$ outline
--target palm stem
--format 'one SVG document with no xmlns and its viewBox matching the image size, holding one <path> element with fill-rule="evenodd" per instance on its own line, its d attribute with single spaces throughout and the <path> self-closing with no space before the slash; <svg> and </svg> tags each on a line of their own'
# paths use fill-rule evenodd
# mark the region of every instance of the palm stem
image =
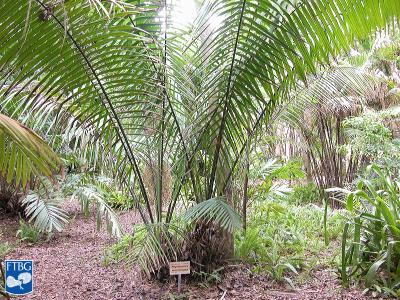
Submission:
<svg viewBox="0 0 400 300">
<path fill-rule="evenodd" d="M 231 63 L 229 71 L 229 75 L 227 83 L 227 87 L 225 95 L 224 106 L 223 113 L 218 135 L 216 142 L 216 149 L 214 153 L 213 161 L 208 189 L 207 196 L 209 200 L 212 196 L 213 192 L 216 173 L 220 152 L 222 145 L 222 139 L 225 127 L 225 124 L 228 112 L 230 100 L 231 84 L 234 67 L 238 45 L 240 33 L 242 25 L 245 8 L 246 0 L 243 0 L 240 15 L 238 29 L 237 29 L 235 41 Z"/>
</svg>

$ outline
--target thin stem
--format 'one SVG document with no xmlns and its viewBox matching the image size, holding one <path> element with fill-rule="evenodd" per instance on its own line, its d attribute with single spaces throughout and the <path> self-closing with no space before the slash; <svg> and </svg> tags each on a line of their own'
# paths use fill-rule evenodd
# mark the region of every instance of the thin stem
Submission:
<svg viewBox="0 0 400 300">
<path fill-rule="evenodd" d="M 238 28 L 236 34 L 235 42 L 234 46 L 232 59 L 230 67 L 229 75 L 227 85 L 227 89 L 225 95 L 225 101 L 221 123 L 216 143 L 216 149 L 214 153 L 212 168 L 208 187 L 207 198 L 211 198 L 213 193 L 217 167 L 219 159 L 221 149 L 222 145 L 222 139 L 225 128 L 225 125 L 229 108 L 232 78 L 238 45 L 239 40 L 240 32 L 242 25 L 245 8 L 246 0 L 244 0 L 242 4 L 239 22 Z"/>
<path fill-rule="evenodd" d="M 89 68 L 95 79 L 100 88 L 100 90 L 107 102 L 101 101 L 103 105 L 107 110 L 108 107 L 111 111 L 111 120 L 115 120 L 116 132 L 118 137 L 121 141 L 124 148 L 133 167 L 135 174 L 139 180 L 140 189 L 146 203 L 150 219 L 153 221 L 153 218 L 149 200 L 147 194 L 140 172 L 138 165 L 130 145 L 129 140 L 123 128 L 122 124 L 105 88 L 97 74 L 89 59 L 86 55 L 83 50 L 78 43 L 74 38 L 69 30 L 67 30 L 62 22 L 53 14 L 51 15 L 54 19 L 64 31 L 67 36 L 71 41 L 74 45 L 84 60 L 86 64 Z M 36 0 L 44 9 L 48 10 L 48 7 L 42 2 L 40 0 Z M 101 96 L 100 99 L 104 99 Z"/>
</svg>

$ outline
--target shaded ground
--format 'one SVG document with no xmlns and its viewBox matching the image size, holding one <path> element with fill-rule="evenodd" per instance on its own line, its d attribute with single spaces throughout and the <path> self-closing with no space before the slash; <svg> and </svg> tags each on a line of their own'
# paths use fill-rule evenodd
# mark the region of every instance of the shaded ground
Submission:
<svg viewBox="0 0 400 300">
<path fill-rule="evenodd" d="M 10 259 L 34 259 L 34 293 L 23 299 L 58 299 L 62 300 L 77 299 L 175 299 L 177 293 L 175 284 L 172 279 L 170 283 L 151 283 L 141 277 L 139 272 L 135 269 L 129 269 L 122 264 L 105 266 L 102 260 L 105 248 L 115 241 L 103 230 L 98 233 L 95 229 L 95 223 L 93 219 L 85 220 L 77 207 L 67 203 L 67 210 L 74 216 L 68 228 L 61 233 L 56 235 L 48 242 L 43 242 L 33 246 L 22 244 L 16 246 L 14 251 L 6 257 Z M 244 265 L 228 267 L 225 279 L 219 285 L 210 287 L 202 287 L 192 284 L 184 284 L 182 292 L 186 297 L 181 299 L 347 299 L 367 299 L 359 290 L 355 289 L 348 290 L 342 289 L 339 282 L 332 273 L 327 270 L 318 270 L 313 273 L 309 281 L 295 290 L 280 284 L 273 284 L 264 276 L 257 276 L 248 271 Z M 18 220 L 0 217 L 0 230 L 3 234 L 3 239 L 16 244 L 15 233 L 18 227 Z M 121 221 L 126 230 L 131 224 L 140 220 L 133 212 L 121 214 Z"/>
</svg>

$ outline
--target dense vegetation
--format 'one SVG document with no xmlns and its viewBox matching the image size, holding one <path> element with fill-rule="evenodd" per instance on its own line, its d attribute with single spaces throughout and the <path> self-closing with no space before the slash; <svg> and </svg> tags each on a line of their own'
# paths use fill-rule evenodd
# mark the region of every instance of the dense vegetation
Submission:
<svg viewBox="0 0 400 300">
<path fill-rule="evenodd" d="M 396 297 L 400 290 L 399 166 L 400 41 L 397 28 L 400 6 L 398 0 L 283 0 L 193 1 L 195 16 L 187 22 L 180 22 L 180 1 L 6 0 L 0 2 L 0 215 L 21 217 L 17 236 L 23 243 L 46 242 L 63 230 L 70 218 L 63 206 L 64 199 L 76 199 L 87 217 L 95 210 L 97 230 L 104 225 L 117 242 L 105 251 L 104 262 L 116 266 L 123 260 L 140 267 L 149 278 L 163 281 L 168 278 L 168 261 L 191 260 L 192 276 L 207 285 L 220 280 L 228 261 L 236 260 L 248 265 L 251 271 L 292 286 L 307 278 L 307 273 L 318 265 L 336 269 L 344 285 L 356 282 L 372 291 Z M 127 233 L 118 221 L 120 211 L 137 211 L 143 221 Z M 14 244 L 0 242 L 0 260 L 13 252 Z"/>
</svg>

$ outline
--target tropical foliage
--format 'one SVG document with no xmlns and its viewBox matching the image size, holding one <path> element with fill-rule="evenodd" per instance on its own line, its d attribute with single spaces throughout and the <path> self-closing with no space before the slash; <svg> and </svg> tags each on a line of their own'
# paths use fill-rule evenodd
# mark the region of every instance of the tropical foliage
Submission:
<svg viewBox="0 0 400 300">
<path fill-rule="evenodd" d="M 11 158 L 0 161 L 6 180 L 26 186 L 30 174 L 50 176 L 59 166 L 59 161 L 42 141 L 28 129 L 9 118 L 13 118 L 46 136 L 48 143 L 61 154 L 70 169 L 116 178 L 118 189 L 140 213 L 144 224 L 132 243 L 128 256 L 139 262 L 147 273 L 162 277 L 168 260 L 189 259 L 199 266 L 230 257 L 233 252 L 233 231 L 241 227 L 239 210 L 246 221 L 247 200 L 240 204 L 239 194 L 248 200 L 249 160 L 252 144 L 264 130 L 271 130 L 277 118 L 295 127 L 307 144 L 308 174 L 315 178 L 319 187 L 340 186 L 354 179 L 358 164 L 345 157 L 338 146 L 343 144 L 342 121 L 351 114 L 340 109 L 364 104 L 363 99 L 376 88 L 374 79 L 351 68 L 329 69 L 333 61 L 351 49 L 358 40 L 367 39 L 381 28 L 395 29 L 400 13 L 400 3 L 396 0 L 309 0 L 289 1 L 228 0 L 204 1 L 194 21 L 183 26 L 174 20 L 174 2 L 154 0 L 146 1 L 89 1 L 5 0 L 0 2 L 0 112 L 7 116 L 0 115 L 0 145 L 5 144 L 3 153 Z M 66 215 L 49 201 L 42 202 L 36 189 L 24 199 L 28 215 L 42 231 L 60 230 L 66 221 Z M 83 209 L 87 214 L 90 202 L 97 206 L 98 217 L 105 216 L 109 230 L 117 236 L 122 235 L 116 216 L 105 198 L 110 192 L 93 185 L 85 185 L 72 192 L 73 196 L 80 197 Z M 267 200 L 287 193 L 271 185 L 268 163 L 260 175 L 270 196 Z M 281 171 L 291 181 L 296 165 Z M 247 186 L 239 193 L 243 172 Z M 174 250 L 178 242 L 185 250 L 180 253 Z M 28 164 L 26 154 L 35 158 Z M 244 171 L 240 168 L 246 159 Z M 5 138 L 14 141 L 6 144 Z"/>
<path fill-rule="evenodd" d="M 324 217 L 324 208 L 311 204 L 306 205 L 293 203 L 290 198 L 283 200 L 279 199 L 263 201 L 253 206 L 249 213 L 250 217 L 245 234 L 236 234 L 235 245 L 235 253 L 237 257 L 253 265 L 253 273 L 267 273 L 272 280 L 284 281 L 293 286 L 295 276 L 302 272 L 306 273 L 318 265 L 324 264 L 334 267 L 338 260 L 340 252 L 335 251 L 326 257 L 322 254 L 330 248 L 324 245 L 324 230 L 322 225 Z M 342 212 L 329 210 L 328 227 L 330 241 L 334 241 L 341 236 L 343 225 L 346 220 Z"/>
<path fill-rule="evenodd" d="M 34 132 L 20 123 L 4 115 L 0 114 L 0 176 L 5 179 L 8 183 L 25 188 L 31 181 L 31 177 L 34 176 L 39 179 L 42 176 L 52 177 L 55 173 L 60 171 L 61 166 L 61 162 L 58 157 L 50 147 Z"/>
<path fill-rule="evenodd" d="M 368 170 L 374 174 L 373 179 L 369 180 L 366 179 L 359 182 L 356 190 L 352 191 L 342 190 L 346 195 L 346 207 L 352 214 L 350 221 L 346 224 L 343 235 L 342 254 L 342 265 L 341 269 L 342 279 L 346 284 L 349 276 L 365 276 L 365 283 L 368 288 L 376 289 L 397 296 L 399 281 L 399 245 L 400 231 L 398 223 L 400 217 L 398 212 L 399 204 L 399 192 L 400 183 L 396 180 L 390 177 L 386 172 L 375 165 L 371 165 Z"/>
</svg>

